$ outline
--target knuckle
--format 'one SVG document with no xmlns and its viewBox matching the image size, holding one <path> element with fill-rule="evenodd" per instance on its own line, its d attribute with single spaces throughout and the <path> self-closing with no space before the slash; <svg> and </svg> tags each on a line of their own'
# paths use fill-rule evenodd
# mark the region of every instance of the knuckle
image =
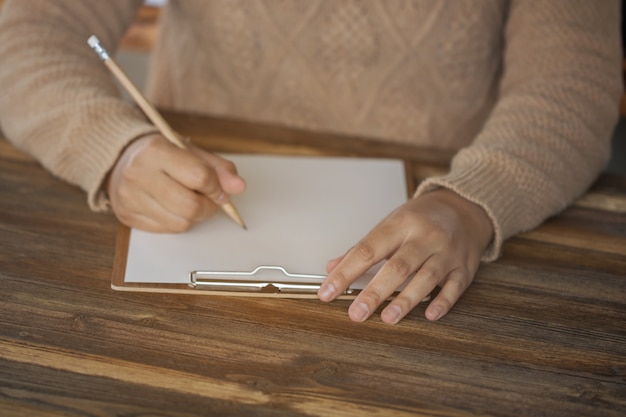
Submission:
<svg viewBox="0 0 626 417">
<path fill-rule="evenodd" d="M 394 211 L 394 215 L 388 218 L 393 224 L 394 228 L 400 227 L 407 230 L 414 230 L 412 229 L 422 230 L 428 227 L 429 223 L 424 216 L 409 210 L 399 210 L 395 212 Z"/>
<path fill-rule="evenodd" d="M 131 216 L 125 211 L 121 210 L 119 211 L 115 210 L 115 214 L 119 221 L 125 225 L 130 226 L 132 227 L 134 218 Z"/>
<path fill-rule="evenodd" d="M 366 239 L 364 239 L 356 244 L 353 250 L 356 255 L 363 261 L 368 262 L 373 260 L 375 256 L 375 252 L 374 247 L 372 243 Z"/>
<path fill-rule="evenodd" d="M 454 301 L 450 300 L 447 296 L 441 295 L 439 296 L 438 296 L 436 300 L 438 305 L 442 307 L 444 311 L 448 311 L 451 310 L 454 304 Z"/>
<path fill-rule="evenodd" d="M 376 307 L 382 303 L 386 297 L 384 297 L 378 292 L 370 289 L 366 289 L 359 295 L 359 299 L 367 305 Z"/>
<path fill-rule="evenodd" d="M 421 221 L 422 217 L 413 212 L 405 210 L 401 210 L 396 213 L 396 220 L 404 224 L 417 224 L 421 223 Z"/>
<path fill-rule="evenodd" d="M 170 231 L 175 233 L 188 231 L 194 224 L 194 223 L 191 219 L 187 218 L 177 218 L 176 220 L 172 222 L 169 226 Z"/>
<path fill-rule="evenodd" d="M 124 183 L 119 186 L 111 189 L 110 194 L 111 203 L 118 207 L 127 207 L 128 202 L 133 202 L 136 196 L 134 192 L 132 187 L 126 186 Z"/>
<path fill-rule="evenodd" d="M 432 268 L 427 267 L 423 267 L 418 271 L 419 279 L 420 279 L 430 283 L 433 287 L 434 286 L 439 283 L 441 279 L 441 274 L 436 270 Z"/>
<path fill-rule="evenodd" d="M 402 292 L 394 298 L 393 303 L 399 306 L 403 312 L 408 312 L 414 308 L 419 302 L 418 297 L 414 296 L 414 294 L 407 294 L 406 292 Z"/>
<path fill-rule="evenodd" d="M 386 262 L 385 267 L 390 274 L 404 277 L 408 276 L 412 271 L 413 273 L 413 268 L 409 262 L 405 258 L 399 257 L 393 257 Z"/>
<path fill-rule="evenodd" d="M 471 275 L 467 272 L 462 272 L 457 270 L 451 274 L 449 278 L 444 284 L 451 289 L 454 293 L 459 294 L 465 291 L 469 286 L 471 282 Z"/>
<path fill-rule="evenodd" d="M 236 166 L 232 161 L 228 160 L 223 160 L 225 161 L 221 162 L 222 168 L 230 172 L 235 173 L 237 172 L 237 170 Z"/>
<path fill-rule="evenodd" d="M 445 245 L 452 240 L 452 236 L 447 229 L 432 224 L 427 227 L 425 231 L 426 239 L 434 244 Z"/>
<path fill-rule="evenodd" d="M 447 280 L 444 285 L 445 285 L 448 294 L 461 294 L 466 288 L 467 287 L 462 281 L 453 279 L 454 280 Z"/>
<path fill-rule="evenodd" d="M 203 166 L 198 166 L 191 168 L 191 187 L 195 189 L 210 190 L 215 189 L 215 183 L 214 178 L 210 170 Z"/>
<path fill-rule="evenodd" d="M 340 287 L 348 286 L 349 285 L 351 281 L 343 270 L 339 269 L 337 269 L 333 271 L 333 280 L 336 285 Z"/>
<path fill-rule="evenodd" d="M 194 219 L 198 217 L 202 214 L 203 210 L 203 203 L 202 198 L 198 195 L 196 195 L 180 201 L 182 202 L 181 206 L 181 215 L 185 218 Z"/>
<path fill-rule="evenodd" d="M 143 176 L 142 171 L 139 165 L 140 165 L 136 160 L 132 160 L 122 169 L 119 176 L 122 184 L 127 183 L 137 183 L 141 180 Z"/>
</svg>

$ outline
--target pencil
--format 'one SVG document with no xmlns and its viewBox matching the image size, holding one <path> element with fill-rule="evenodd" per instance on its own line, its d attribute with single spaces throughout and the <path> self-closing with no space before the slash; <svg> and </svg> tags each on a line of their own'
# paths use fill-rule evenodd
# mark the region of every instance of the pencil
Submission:
<svg viewBox="0 0 626 417">
<path fill-rule="evenodd" d="M 88 39 L 88 43 L 99 56 L 112 73 L 132 97 L 146 115 L 159 130 L 162 135 L 168 140 L 177 146 L 182 149 L 188 149 L 185 143 L 181 140 L 179 136 L 171 127 L 160 114 L 148 101 L 134 84 L 117 64 L 109 55 L 107 51 L 102 47 L 98 38 L 94 34 Z M 220 205 L 224 212 L 243 228 L 247 229 L 245 224 L 234 205 L 230 202 Z"/>
</svg>

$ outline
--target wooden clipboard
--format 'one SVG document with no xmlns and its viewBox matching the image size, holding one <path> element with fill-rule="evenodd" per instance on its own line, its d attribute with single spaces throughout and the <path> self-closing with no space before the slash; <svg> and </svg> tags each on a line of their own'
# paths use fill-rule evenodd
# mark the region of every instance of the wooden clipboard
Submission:
<svg viewBox="0 0 626 417">
<path fill-rule="evenodd" d="M 118 231 L 111 288 L 120 291 L 129 291 L 259 297 L 314 298 L 325 273 L 325 262 L 345 252 L 390 212 L 407 200 L 414 187 L 409 165 L 402 160 L 377 158 L 282 156 L 232 154 L 224 156 L 236 163 L 239 172 L 248 184 L 246 192 L 234 199 L 250 230 L 245 231 L 221 213 L 185 233 L 175 234 L 155 234 L 120 226 Z M 341 298 L 354 298 L 378 269 L 379 264 L 354 283 Z"/>
</svg>

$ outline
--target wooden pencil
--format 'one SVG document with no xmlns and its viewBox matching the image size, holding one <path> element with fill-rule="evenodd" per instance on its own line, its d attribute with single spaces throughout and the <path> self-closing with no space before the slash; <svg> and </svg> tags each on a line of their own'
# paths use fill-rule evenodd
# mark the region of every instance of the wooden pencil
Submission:
<svg viewBox="0 0 626 417">
<path fill-rule="evenodd" d="M 162 135 L 168 140 L 177 146 L 182 149 L 189 149 L 186 145 L 161 115 L 148 101 L 145 97 L 124 72 L 110 56 L 106 50 L 102 47 L 97 37 L 93 35 L 88 39 L 88 43 L 100 57 L 104 63 L 131 96 L 146 115 L 159 130 Z M 226 214 L 242 227 L 247 230 L 247 228 L 235 206 L 230 202 L 220 205 L 220 206 Z"/>
</svg>

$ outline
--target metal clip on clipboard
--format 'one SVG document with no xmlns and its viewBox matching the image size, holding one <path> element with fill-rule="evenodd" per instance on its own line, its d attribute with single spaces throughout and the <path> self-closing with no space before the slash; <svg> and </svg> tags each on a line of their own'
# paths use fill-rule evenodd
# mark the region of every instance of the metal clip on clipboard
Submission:
<svg viewBox="0 0 626 417">
<path fill-rule="evenodd" d="M 198 289 L 217 291 L 244 292 L 271 294 L 312 294 L 318 291 L 325 276 L 313 274 L 297 274 L 291 273 L 281 266 L 262 265 L 249 272 L 223 271 L 194 271 L 189 274 L 190 280 L 189 286 Z M 272 271 L 277 271 L 283 275 L 284 279 L 268 279 L 262 277 Z M 343 295 L 352 295 L 355 290 L 348 288 Z M 252 279 L 255 275 L 258 279 Z"/>
</svg>

